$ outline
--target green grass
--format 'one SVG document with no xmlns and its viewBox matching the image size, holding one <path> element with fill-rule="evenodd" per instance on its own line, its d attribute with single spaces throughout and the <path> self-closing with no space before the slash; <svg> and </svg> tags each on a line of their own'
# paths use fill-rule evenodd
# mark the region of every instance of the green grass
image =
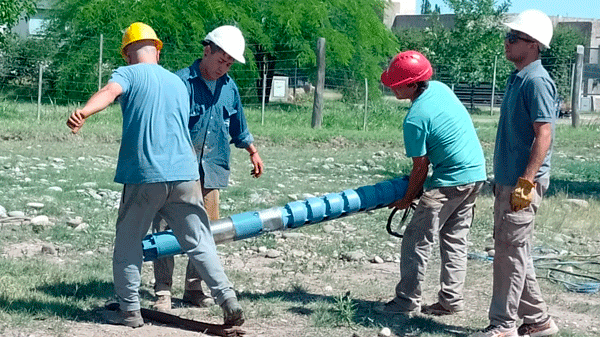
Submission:
<svg viewBox="0 0 600 337">
<path fill-rule="evenodd" d="M 78 135 L 72 135 L 64 123 L 73 107 L 44 106 L 38 122 L 34 104 L 18 104 L 0 101 L 0 204 L 8 210 L 24 210 L 28 216 L 47 215 L 53 224 L 44 228 L 0 223 L 1 249 L 24 243 L 49 242 L 60 249 L 56 256 L 36 254 L 16 258 L 0 257 L 0 332 L 49 330 L 51 335 L 66 335 L 69 322 L 98 322 L 98 308 L 112 296 L 111 258 L 116 216 L 115 200 L 108 197 L 95 198 L 89 190 L 119 193 L 122 186 L 113 182 L 121 129 L 120 109 L 115 106 L 90 118 Z M 396 272 L 381 279 L 369 278 L 373 270 L 368 262 L 348 262 L 341 259 L 342 253 L 359 250 L 365 252 L 365 261 L 377 255 L 388 261 L 397 260 L 401 241 L 387 235 L 384 226 L 390 211 L 385 209 L 331 221 L 334 231 L 326 234 L 320 224 L 294 229 L 303 237 L 288 240 L 276 233 L 218 246 L 226 265 L 235 264 L 227 272 L 247 313 L 249 322 L 286 327 L 299 325 L 297 336 L 374 335 L 383 326 L 390 327 L 395 335 L 456 336 L 451 331 L 486 326 L 485 308 L 461 320 L 420 318 L 408 321 L 388 318 L 374 313 L 373 306 L 391 298 L 398 277 L 397 264 L 392 268 Z M 250 176 L 250 162 L 245 151 L 233 150 L 231 185 L 221 193 L 222 216 L 279 206 L 296 199 L 305 199 L 304 194 L 320 195 L 371 184 L 410 172 L 412 162 L 404 154 L 401 126 L 407 107 L 394 101 L 380 101 L 369 106 L 368 131 L 362 130 L 364 111 L 361 106 L 326 101 L 322 129 L 311 129 L 312 105 L 275 105 L 267 108 L 263 126 L 259 107 L 245 109 L 249 124 L 266 167 L 263 178 L 255 179 Z M 600 142 L 598 125 L 590 122 L 575 130 L 568 124 L 557 125 L 551 187 L 540 209 L 536 224 L 536 245 L 550 249 L 564 249 L 570 254 L 591 255 L 600 253 L 597 219 L 600 215 Z M 475 218 L 470 234 L 471 250 L 481 250 L 491 242 L 493 200 L 487 188 L 478 199 Z M 564 305 L 565 290 L 562 286 L 542 280 L 543 292 L 547 292 L 550 305 L 565 307 L 575 314 L 598 313 L 598 302 L 586 303 L 581 296 Z M 482 114 L 472 116 L 485 153 L 490 174 L 498 116 Z M 491 277 L 489 263 L 470 264 L 471 288 Z M 142 304 L 147 306 L 152 299 L 151 268 L 143 268 Z M 435 251 L 425 292 L 435 297 L 438 278 Z M 185 259 L 176 258 L 174 294 L 181 296 Z M 278 259 L 258 259 L 256 251 L 261 246 L 285 251 Z M 85 231 L 75 231 L 66 226 L 66 220 L 79 215 L 89 226 Z M 560 336 L 585 336 L 594 334 L 565 326 Z M 581 208 L 565 202 L 568 197 L 589 201 L 589 207 Z M 30 202 L 45 203 L 44 209 L 36 211 L 26 205 Z M 205 314 L 218 321 L 221 312 L 216 308 Z M 489 288 L 481 291 L 486 306 Z M 58 185 L 62 192 L 48 190 Z M 291 251 L 300 251 L 305 255 L 292 255 Z M 261 266 L 245 266 L 260 261 Z"/>
</svg>

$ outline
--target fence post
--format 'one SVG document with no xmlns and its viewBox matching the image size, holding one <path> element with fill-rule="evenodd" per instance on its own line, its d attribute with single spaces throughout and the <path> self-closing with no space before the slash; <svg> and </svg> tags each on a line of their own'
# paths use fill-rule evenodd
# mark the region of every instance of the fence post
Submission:
<svg viewBox="0 0 600 337">
<path fill-rule="evenodd" d="M 263 71 L 262 100 L 261 122 L 261 125 L 264 125 L 265 105 L 266 97 L 266 87 L 267 77 L 266 62 L 264 62 L 263 65 Z"/>
<path fill-rule="evenodd" d="M 100 34 L 99 50 L 99 54 L 98 73 L 98 90 L 100 90 L 102 86 L 102 68 L 103 48 L 103 34 Z"/>
<path fill-rule="evenodd" d="M 497 56 L 496 54 L 494 58 L 493 75 L 492 89 L 491 98 L 490 111 L 490 115 L 493 115 L 494 104 L 495 96 L 495 87 L 496 81 L 497 61 Z"/>
<path fill-rule="evenodd" d="M 584 46 L 578 45 L 577 47 L 576 64 L 574 87 L 572 99 L 572 113 L 571 117 L 572 121 L 572 127 L 579 127 L 579 115 L 580 105 L 581 91 L 581 87 L 583 68 Z"/>
<path fill-rule="evenodd" d="M 42 91 L 43 71 L 43 62 L 40 62 L 39 67 L 39 71 L 38 90 L 37 111 L 37 121 L 40 121 L 41 109 L 41 101 Z"/>
<path fill-rule="evenodd" d="M 293 93 L 294 99 L 296 99 L 296 88 L 298 84 L 297 72 L 298 70 L 298 59 L 295 60 L 294 78 L 294 82 Z"/>
<path fill-rule="evenodd" d="M 367 124 L 368 106 L 368 84 L 368 80 L 369 79 L 365 78 L 365 106 L 364 111 L 363 130 L 366 131 L 367 131 Z"/>
<path fill-rule="evenodd" d="M 315 88 L 315 92 L 313 108 L 311 127 L 314 128 L 320 128 L 322 123 L 323 96 L 325 77 L 325 38 L 319 38 L 317 42 L 317 59 L 318 67 L 317 80 L 317 84 Z"/>
</svg>

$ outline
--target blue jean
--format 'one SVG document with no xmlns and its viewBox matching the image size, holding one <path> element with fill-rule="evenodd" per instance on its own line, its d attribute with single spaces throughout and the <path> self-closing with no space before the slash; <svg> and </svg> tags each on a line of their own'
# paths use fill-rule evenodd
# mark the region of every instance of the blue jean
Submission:
<svg viewBox="0 0 600 337">
<path fill-rule="evenodd" d="M 124 186 L 116 227 L 116 234 L 113 259 L 113 273 L 115 290 L 121 310 L 130 311 L 140 309 L 139 290 L 141 279 L 140 275 L 143 259 L 141 241 L 148 231 L 154 218 L 158 214 L 168 222 L 183 250 L 187 254 L 202 278 L 206 283 L 217 303 L 222 304 L 225 300 L 236 296 L 220 262 L 210 228 L 208 216 L 202 204 L 202 195 L 199 181 L 180 181 L 176 182 L 141 184 L 128 184 Z"/>
</svg>

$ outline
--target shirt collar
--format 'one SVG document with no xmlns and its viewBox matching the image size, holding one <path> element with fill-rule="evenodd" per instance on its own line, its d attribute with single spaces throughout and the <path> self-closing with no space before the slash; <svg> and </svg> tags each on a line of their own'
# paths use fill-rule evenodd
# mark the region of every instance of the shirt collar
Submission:
<svg viewBox="0 0 600 337">
<path fill-rule="evenodd" d="M 200 58 L 194 61 L 194 62 L 190 67 L 190 79 L 196 78 L 197 77 L 201 77 L 199 66 L 201 60 Z"/>
<path fill-rule="evenodd" d="M 538 60 L 532 62 L 516 73 L 517 76 L 522 78 L 529 74 L 530 74 L 536 71 L 537 68 L 542 66 L 541 62 L 542 61 L 538 59 Z"/>
<path fill-rule="evenodd" d="M 198 78 L 203 79 L 199 68 L 199 65 L 202 59 L 198 57 L 190 67 L 190 73 L 189 78 L 191 79 Z M 217 83 L 222 82 L 227 82 L 229 77 L 227 72 L 226 74 L 217 79 Z"/>
</svg>

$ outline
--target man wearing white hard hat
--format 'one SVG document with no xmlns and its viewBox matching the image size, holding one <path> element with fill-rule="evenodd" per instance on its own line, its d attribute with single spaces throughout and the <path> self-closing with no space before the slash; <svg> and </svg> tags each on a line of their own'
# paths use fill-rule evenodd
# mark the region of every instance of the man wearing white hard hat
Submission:
<svg viewBox="0 0 600 337">
<path fill-rule="evenodd" d="M 228 71 L 235 61 L 245 63 L 244 53 L 245 41 L 241 31 L 237 27 L 225 25 L 219 27 L 208 33 L 203 42 L 204 48 L 203 58 L 197 60 L 190 66 L 176 72 L 186 85 L 190 100 L 190 114 L 189 129 L 198 160 L 200 177 L 205 207 L 211 220 L 219 220 L 219 190 L 227 187 L 230 173 L 230 142 L 236 147 L 245 149 L 249 154 L 252 166 L 251 175 L 257 178 L 263 173 L 263 163 L 253 143 L 254 139 L 248 128 L 237 85 L 228 75 Z M 158 310 L 167 310 L 171 308 L 171 290 L 174 261 L 172 256 L 154 261 L 155 291 L 158 299 L 154 306 Z M 212 299 L 203 293 L 201 283 L 202 279 L 193 266 L 188 262 L 183 300 L 197 306 L 206 306 L 211 305 Z M 153 227 L 156 232 L 166 230 L 169 226 L 163 221 L 155 221 Z"/>
<path fill-rule="evenodd" d="M 551 155 L 555 121 L 558 116 L 556 86 L 548 73 L 541 64 L 540 51 L 549 47 L 553 32 L 552 22 L 546 14 L 537 10 L 526 10 L 518 15 L 514 20 L 505 24 L 510 29 L 505 38 L 505 54 L 507 59 L 515 65 L 516 69 L 509 77 L 502 105 L 495 145 L 494 162 L 494 233 L 493 294 L 489 312 L 490 326 L 474 335 L 479 337 L 549 336 L 558 332 L 557 326 L 549 315 L 536 278 L 531 252 L 535 216 L 543 196 L 549 185 Z M 518 319 L 524 320 L 517 329 Z"/>
</svg>

